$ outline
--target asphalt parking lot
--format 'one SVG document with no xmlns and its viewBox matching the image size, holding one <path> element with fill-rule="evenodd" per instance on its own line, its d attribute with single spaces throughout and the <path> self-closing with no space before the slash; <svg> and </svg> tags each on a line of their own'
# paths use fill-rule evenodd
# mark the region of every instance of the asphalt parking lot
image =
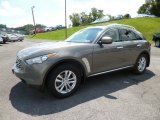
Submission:
<svg viewBox="0 0 160 120">
<path fill-rule="evenodd" d="M 0 44 L 0 120 L 59 120 L 160 120 L 160 48 L 152 47 L 151 61 L 151 65 L 143 75 L 136 75 L 127 70 L 120 71 L 99 76 L 90 78 L 81 86 L 78 92 L 74 95 L 68 98 L 64 99 L 57 99 L 47 92 L 42 93 L 36 89 L 29 87 L 25 85 L 17 78 L 12 74 L 11 69 L 12 64 L 15 62 L 16 56 L 16 52 L 27 46 L 34 44 L 38 42 L 43 42 L 45 41 L 33 40 L 25 40 L 22 42 L 17 42 L 4 44 Z"/>
</svg>

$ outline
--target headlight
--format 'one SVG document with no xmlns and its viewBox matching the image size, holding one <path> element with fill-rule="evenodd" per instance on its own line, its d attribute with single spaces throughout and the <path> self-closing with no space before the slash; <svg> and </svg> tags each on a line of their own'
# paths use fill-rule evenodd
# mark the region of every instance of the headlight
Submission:
<svg viewBox="0 0 160 120">
<path fill-rule="evenodd" d="M 56 55 L 56 53 L 52 53 L 52 54 L 45 55 L 37 57 L 30 59 L 26 60 L 26 63 L 30 65 L 35 64 L 35 63 L 40 64 L 47 60 L 49 57 L 52 57 Z"/>
</svg>

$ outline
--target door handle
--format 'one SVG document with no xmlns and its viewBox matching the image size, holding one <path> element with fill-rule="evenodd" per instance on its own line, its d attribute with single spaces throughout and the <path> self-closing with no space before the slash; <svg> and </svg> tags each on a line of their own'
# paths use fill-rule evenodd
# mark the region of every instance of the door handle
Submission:
<svg viewBox="0 0 160 120">
<path fill-rule="evenodd" d="M 123 49 L 123 46 L 118 46 L 117 49 Z"/>
</svg>

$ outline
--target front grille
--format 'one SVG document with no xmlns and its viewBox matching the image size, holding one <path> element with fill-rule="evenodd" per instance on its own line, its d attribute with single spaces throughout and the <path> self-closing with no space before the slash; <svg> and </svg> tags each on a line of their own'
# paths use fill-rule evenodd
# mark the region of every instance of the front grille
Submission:
<svg viewBox="0 0 160 120">
<path fill-rule="evenodd" d="M 22 68 L 22 62 L 17 56 L 16 63 L 16 67 L 20 69 Z"/>
</svg>

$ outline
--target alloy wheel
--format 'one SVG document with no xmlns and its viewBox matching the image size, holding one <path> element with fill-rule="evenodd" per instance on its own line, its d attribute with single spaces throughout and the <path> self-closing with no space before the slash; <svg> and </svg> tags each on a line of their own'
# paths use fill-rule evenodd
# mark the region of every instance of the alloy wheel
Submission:
<svg viewBox="0 0 160 120">
<path fill-rule="evenodd" d="M 145 57 L 141 57 L 138 62 L 138 69 L 141 73 L 142 72 L 145 70 L 146 66 L 146 58 Z"/>
<path fill-rule="evenodd" d="M 56 78 L 55 83 L 55 87 L 58 92 L 62 94 L 66 94 L 72 91 L 75 87 L 77 82 L 77 78 L 74 72 L 73 72 L 69 70 L 64 70 L 66 71 L 63 71 L 59 74 L 58 75 Z"/>
</svg>

